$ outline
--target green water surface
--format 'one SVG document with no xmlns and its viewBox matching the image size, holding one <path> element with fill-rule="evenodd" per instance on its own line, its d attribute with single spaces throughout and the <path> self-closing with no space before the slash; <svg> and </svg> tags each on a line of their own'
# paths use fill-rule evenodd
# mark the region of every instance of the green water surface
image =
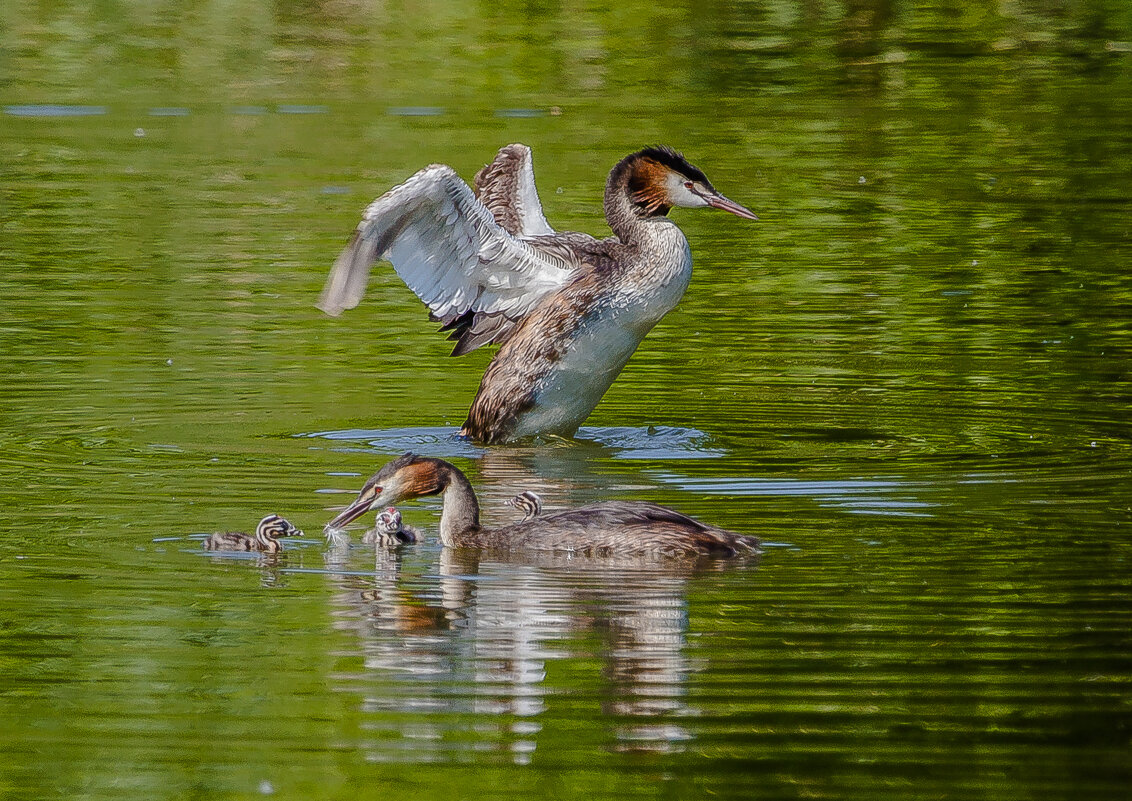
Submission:
<svg viewBox="0 0 1132 801">
<path fill-rule="evenodd" d="M 1132 786 L 1132 18 L 1126 2 L 961 3 L 619 2 L 29 2 L 0 5 L 0 797 L 13 799 L 208 798 L 540 798 L 1117 799 Z M 363 305 L 333 320 L 313 308 L 328 268 L 371 198 L 430 162 L 448 163 L 469 179 L 503 144 L 531 144 L 544 209 L 553 227 L 606 235 L 599 202 L 607 170 L 624 154 L 654 142 L 673 145 L 761 221 L 677 209 L 696 262 L 689 293 L 650 335 L 576 439 L 485 450 L 455 439 L 490 352 L 454 359 L 423 308 L 388 267 L 376 269 Z M 701 565 L 484 556 L 439 548 L 435 498 L 403 506 L 427 541 L 397 553 L 326 549 L 319 529 L 381 463 L 407 449 L 451 459 L 473 478 L 490 523 L 514 519 L 503 499 L 532 488 L 553 508 L 611 498 L 651 499 L 768 541 L 759 559 Z M 250 527 L 265 513 L 282 513 L 309 532 L 273 561 L 205 555 L 199 534 Z"/>
</svg>

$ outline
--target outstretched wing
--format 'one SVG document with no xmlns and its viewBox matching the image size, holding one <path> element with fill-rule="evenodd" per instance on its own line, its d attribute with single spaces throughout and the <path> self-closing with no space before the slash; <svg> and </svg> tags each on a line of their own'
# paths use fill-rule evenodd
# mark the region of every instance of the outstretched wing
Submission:
<svg viewBox="0 0 1132 801">
<path fill-rule="evenodd" d="M 528 146 L 516 143 L 501 148 L 492 162 L 481 169 L 474 178 L 474 186 L 477 197 L 492 214 L 499 225 L 514 236 L 525 237 L 551 235 L 555 233 L 545 218 L 535 184 L 532 153 Z"/>
<path fill-rule="evenodd" d="M 407 286 L 428 306 L 433 317 L 454 330 L 453 337 L 459 340 L 454 353 L 465 353 L 487 343 L 504 341 L 516 324 L 547 293 L 565 284 L 578 266 L 556 253 L 543 251 L 504 230 L 470 188 L 449 166 L 433 165 L 422 170 L 369 205 L 352 238 L 334 264 L 317 306 L 333 317 L 361 302 L 372 264 L 380 258 L 388 259 Z"/>
</svg>

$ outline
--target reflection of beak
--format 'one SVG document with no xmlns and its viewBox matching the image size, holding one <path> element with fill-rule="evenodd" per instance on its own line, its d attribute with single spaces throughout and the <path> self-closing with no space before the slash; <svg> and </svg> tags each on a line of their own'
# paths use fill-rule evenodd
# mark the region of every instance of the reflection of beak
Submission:
<svg viewBox="0 0 1132 801">
<path fill-rule="evenodd" d="M 376 498 L 380 496 L 381 488 L 375 488 L 375 491 L 357 499 L 337 516 L 326 525 L 326 528 L 340 528 L 348 524 L 364 514 L 371 509 L 374 504 Z"/>
<path fill-rule="evenodd" d="M 712 207 L 726 211 L 746 219 L 755 220 L 759 218 L 752 212 L 746 208 L 720 194 L 703 194 L 704 200 Z"/>
</svg>

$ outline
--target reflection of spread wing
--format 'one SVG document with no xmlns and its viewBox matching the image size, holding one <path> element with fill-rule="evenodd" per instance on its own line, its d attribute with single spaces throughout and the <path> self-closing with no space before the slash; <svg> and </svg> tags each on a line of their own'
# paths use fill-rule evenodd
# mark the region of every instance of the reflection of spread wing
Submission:
<svg viewBox="0 0 1132 801">
<path fill-rule="evenodd" d="M 404 282 L 430 309 L 433 317 L 453 331 L 451 338 L 459 340 L 453 354 L 463 354 L 484 344 L 505 341 L 516 324 L 543 296 L 567 282 L 577 265 L 557 254 L 537 249 L 503 229 L 462 179 L 448 166 L 433 165 L 422 170 L 369 205 L 350 242 L 335 262 L 317 306 L 332 316 L 357 305 L 364 294 L 371 266 L 379 258 L 388 259 Z"/>
<path fill-rule="evenodd" d="M 524 144 L 511 144 L 500 149 L 492 163 L 488 164 L 475 175 L 474 184 L 476 195 L 492 214 L 499 225 L 514 236 L 526 237 L 551 235 L 555 233 L 545 219 L 535 184 L 531 149 Z"/>
</svg>

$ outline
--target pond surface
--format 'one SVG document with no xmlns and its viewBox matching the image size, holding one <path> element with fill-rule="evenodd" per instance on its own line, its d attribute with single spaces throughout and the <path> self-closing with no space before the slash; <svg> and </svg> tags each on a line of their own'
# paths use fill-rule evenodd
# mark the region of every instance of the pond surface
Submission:
<svg viewBox="0 0 1132 801">
<path fill-rule="evenodd" d="M 6 798 L 971 798 L 1116 799 L 1132 783 L 1132 125 L 1132 18 L 1122 3 L 959 5 L 735 3 L 491 4 L 239 3 L 5 3 L 0 17 L 0 793 Z M 510 141 L 530 143 L 547 217 L 555 228 L 605 234 L 599 199 L 609 166 L 643 144 L 671 143 L 761 221 L 677 210 L 697 265 L 687 296 L 653 331 L 575 440 L 482 449 L 455 438 L 490 353 L 457 359 L 390 268 L 377 269 L 362 306 L 334 320 L 313 308 L 327 271 L 368 201 L 429 162 L 448 162 L 467 178 Z M 317 532 L 383 462 L 408 449 L 453 460 L 473 478 L 490 521 L 514 519 L 502 500 L 531 488 L 553 509 L 613 497 L 651 499 L 768 542 L 758 559 L 703 564 L 488 556 L 439 548 L 435 498 L 403 506 L 427 541 L 394 553 L 326 548 Z M 308 531 L 275 560 L 208 555 L 199 548 L 202 533 L 251 527 L 275 511 Z"/>
</svg>

